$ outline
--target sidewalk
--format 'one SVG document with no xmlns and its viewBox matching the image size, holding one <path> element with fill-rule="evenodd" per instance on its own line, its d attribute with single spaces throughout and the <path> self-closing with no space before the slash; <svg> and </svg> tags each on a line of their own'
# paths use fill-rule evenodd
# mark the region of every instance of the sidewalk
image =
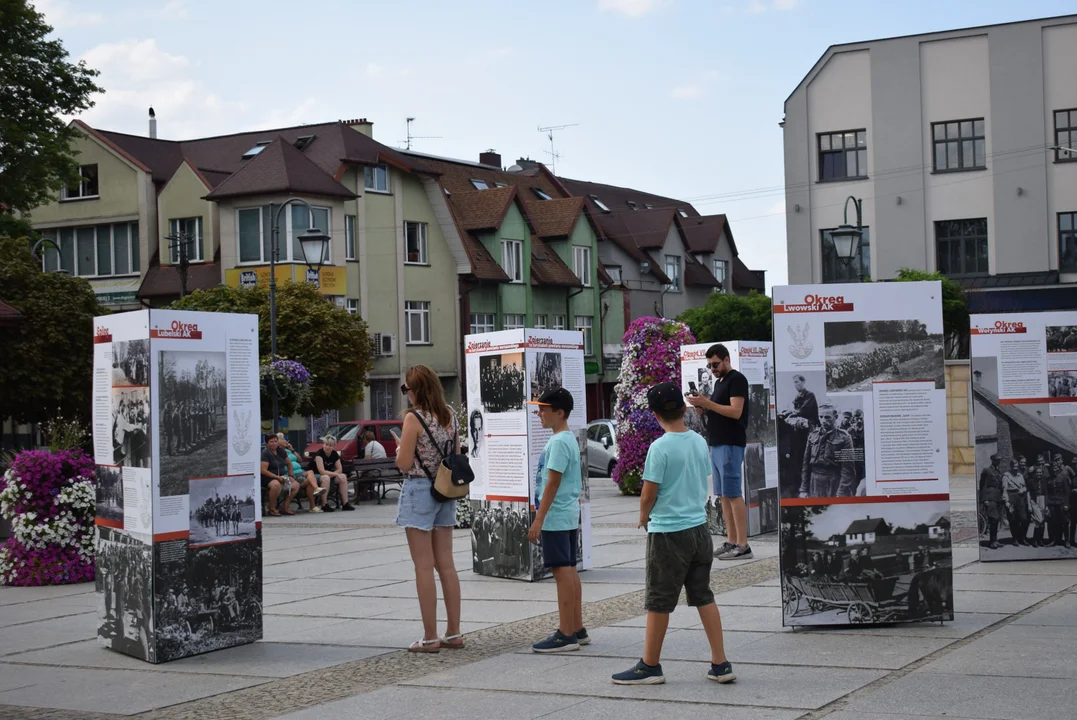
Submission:
<svg viewBox="0 0 1077 720">
<path fill-rule="evenodd" d="M 356 512 L 269 519 L 265 527 L 265 641 L 154 667 L 96 646 L 96 599 L 91 585 L 36 589 L 0 588 L 0 718 L 92 719 L 131 716 L 174 719 L 408 717 L 469 718 L 679 718 L 772 719 L 801 718 L 910 720 L 927 717 L 1014 719 L 1075 716 L 1077 689 L 1077 563 L 1063 561 L 981 565 L 973 540 L 955 546 L 955 623 L 792 632 L 781 628 L 776 536 L 752 539 L 756 559 L 715 567 L 713 582 L 725 620 L 727 648 L 741 680 L 724 687 L 704 680 L 706 644 L 695 612 L 679 608 L 664 650 L 665 686 L 622 687 L 609 684 L 609 674 L 632 665 L 641 652 L 644 534 L 636 529 L 636 499 L 620 497 L 610 482 L 592 485 L 595 569 L 583 574 L 585 619 L 595 641 L 578 653 L 551 657 L 530 654 L 527 646 L 556 625 L 553 582 L 533 584 L 488 579 L 462 569 L 464 631 L 468 633 L 468 649 L 418 657 L 401 650 L 422 635 L 405 538 L 392 524 L 395 506 L 362 504 Z M 457 533 L 457 566 L 470 569 L 470 535 Z"/>
</svg>

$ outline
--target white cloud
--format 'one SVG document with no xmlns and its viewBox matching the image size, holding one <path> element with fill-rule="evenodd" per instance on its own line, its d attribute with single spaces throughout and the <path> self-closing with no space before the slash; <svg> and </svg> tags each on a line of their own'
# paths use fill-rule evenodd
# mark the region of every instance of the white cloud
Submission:
<svg viewBox="0 0 1077 720">
<path fill-rule="evenodd" d="M 665 4 L 665 0 L 598 0 L 598 10 L 606 12 L 615 12 L 631 18 L 639 18 L 657 9 L 662 5 Z"/>
<path fill-rule="evenodd" d="M 56 29 L 68 28 L 82 26 L 91 26 L 101 24 L 103 17 L 98 13 L 81 13 L 72 9 L 72 4 L 66 0 L 34 0 L 33 4 L 35 9 L 44 15 L 47 22 Z"/>
<path fill-rule="evenodd" d="M 670 97 L 676 99 L 684 100 L 689 99 L 696 99 L 702 97 L 704 93 L 704 88 L 698 84 L 684 84 L 674 87 L 670 92 Z"/>
<path fill-rule="evenodd" d="M 365 74 L 369 77 L 376 77 L 381 76 L 384 72 L 384 68 L 378 64 L 370 62 L 366 64 L 365 70 Z"/>
<path fill-rule="evenodd" d="M 754 14 L 760 14 L 766 12 L 767 8 L 760 0 L 751 0 L 751 1 L 747 8 L 747 12 Z"/>
<path fill-rule="evenodd" d="M 188 9 L 184 0 L 171 0 L 161 9 L 161 14 L 165 19 L 174 20 L 181 20 L 186 18 L 188 13 Z"/>
<path fill-rule="evenodd" d="M 781 11 L 786 11 L 794 9 L 799 5 L 799 0 L 774 0 L 774 9 Z"/>
</svg>

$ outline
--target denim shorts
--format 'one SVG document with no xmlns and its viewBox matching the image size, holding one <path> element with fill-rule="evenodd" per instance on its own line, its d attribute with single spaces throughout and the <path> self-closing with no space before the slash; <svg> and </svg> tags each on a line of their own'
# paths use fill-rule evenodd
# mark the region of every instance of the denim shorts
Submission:
<svg viewBox="0 0 1077 720">
<path fill-rule="evenodd" d="M 721 497 L 730 498 L 743 497 L 742 478 L 742 472 L 745 450 L 744 446 L 724 445 L 717 446 L 710 446 L 710 453 L 712 468 L 712 475 L 714 494 Z"/>
<path fill-rule="evenodd" d="M 395 523 L 399 527 L 430 531 L 437 527 L 456 527 L 456 501 L 438 503 L 430 493 L 432 482 L 426 477 L 410 477 L 405 480 L 398 499 L 398 512 Z"/>
</svg>

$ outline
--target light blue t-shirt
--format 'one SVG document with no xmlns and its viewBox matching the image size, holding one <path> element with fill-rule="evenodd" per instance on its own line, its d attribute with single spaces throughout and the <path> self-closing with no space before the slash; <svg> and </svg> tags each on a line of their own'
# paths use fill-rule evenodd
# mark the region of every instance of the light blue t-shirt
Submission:
<svg viewBox="0 0 1077 720">
<path fill-rule="evenodd" d="M 570 431 L 565 430 L 554 434 L 547 442 L 540 458 L 536 475 L 536 493 L 535 504 L 537 508 L 541 502 L 549 471 L 556 471 L 562 474 L 560 485 L 544 521 L 542 529 L 546 531 L 564 531 L 577 529 L 579 525 L 579 500 L 582 484 L 580 462 L 580 452 L 576 436 Z"/>
<path fill-rule="evenodd" d="M 703 437 L 694 431 L 676 433 L 668 432 L 653 442 L 648 451 L 642 479 L 659 485 L 657 500 L 651 512 L 647 532 L 656 533 L 679 532 L 705 523 L 708 491 L 708 478 L 711 472 L 708 446 Z"/>
</svg>

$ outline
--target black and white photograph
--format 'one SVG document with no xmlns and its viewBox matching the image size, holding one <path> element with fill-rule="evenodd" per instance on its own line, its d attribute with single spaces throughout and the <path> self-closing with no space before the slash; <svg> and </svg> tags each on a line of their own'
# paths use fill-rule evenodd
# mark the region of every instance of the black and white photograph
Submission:
<svg viewBox="0 0 1077 720">
<path fill-rule="evenodd" d="M 1077 397 L 1077 371 L 1071 370 L 1055 371 L 1048 371 L 1048 387 L 1049 397 L 1054 398 L 1066 398 Z"/>
<path fill-rule="evenodd" d="M 766 486 L 766 477 L 764 455 L 764 447 L 761 443 L 749 442 L 745 448 L 743 472 L 743 477 L 745 496 L 745 501 L 750 505 L 757 503 L 758 492 Z"/>
<path fill-rule="evenodd" d="M 475 410 L 470 413 L 469 418 L 468 444 L 470 449 L 470 454 L 472 458 L 479 458 L 481 450 L 485 440 L 484 433 L 484 418 L 480 410 Z"/>
<path fill-rule="evenodd" d="M 190 547 L 253 539 L 256 535 L 255 504 L 253 478 L 249 475 L 236 475 L 223 477 L 191 479 L 189 483 Z"/>
<path fill-rule="evenodd" d="M 473 511 L 472 534 L 473 565 L 475 573 L 489 576 L 513 579 L 532 579 L 534 556 L 527 534 L 532 520 L 527 502 L 489 501 L 472 501 Z M 542 570 L 541 553 L 537 567 Z"/>
<path fill-rule="evenodd" d="M 824 505 L 781 506 L 781 558 L 784 625 L 834 625 L 953 620 L 953 586 L 949 502 L 945 501 L 877 502 Z"/>
<path fill-rule="evenodd" d="M 1069 352 L 1073 352 L 1077 353 L 1077 326 L 1046 326 L 1046 348 L 1048 353 Z"/>
<path fill-rule="evenodd" d="M 749 389 L 749 410 L 748 425 L 746 429 L 747 438 L 749 442 L 756 442 L 773 447 L 776 443 L 776 433 L 774 424 L 771 420 L 769 409 L 770 405 L 770 394 L 768 388 L 761 384 L 750 384 Z"/>
<path fill-rule="evenodd" d="M 228 471 L 226 357 L 224 352 L 166 351 L 159 354 L 160 495 L 164 497 L 187 494 L 188 478 L 224 476 Z"/>
<path fill-rule="evenodd" d="M 124 523 L 124 498 L 122 478 L 122 468 L 117 466 L 97 465 L 95 469 L 96 517 L 98 522 L 115 528 L 122 528 Z"/>
<path fill-rule="evenodd" d="M 697 384 L 696 391 L 702 396 L 710 398 L 713 392 L 713 385 L 714 379 L 713 375 L 709 369 L 705 367 L 696 368 Z"/>
<path fill-rule="evenodd" d="M 993 357 L 972 357 L 973 426 L 976 440 L 977 513 L 981 561 L 990 561 L 1073 558 L 1077 556 L 1077 416 L 1052 416 L 1048 403 L 1013 404 L 1000 402 L 998 395 L 998 359 Z"/>
<path fill-rule="evenodd" d="M 535 356 L 531 380 L 531 400 L 537 400 L 545 391 L 563 386 L 562 356 L 560 352 L 546 351 L 548 352 L 537 352 Z"/>
<path fill-rule="evenodd" d="M 727 527 L 725 521 L 720 497 L 713 495 L 708 495 L 708 498 L 705 509 L 709 534 L 723 536 L 727 534 Z"/>
<path fill-rule="evenodd" d="M 900 320 L 830 322 L 824 323 L 824 335 L 827 388 L 828 392 L 870 392 L 875 381 L 914 380 L 934 381 L 937 389 L 945 389 L 944 364 L 944 342 L 941 325 L 937 328 L 930 328 L 920 320 Z"/>
<path fill-rule="evenodd" d="M 516 352 L 479 357 L 480 373 L 480 397 L 486 413 L 503 413 L 522 410 L 525 402 L 525 374 L 523 353 Z"/>
<path fill-rule="evenodd" d="M 116 341 L 112 343 L 112 387 L 135 386 L 149 386 L 149 364 L 150 360 L 149 345 L 149 338 L 124 341 Z"/>
<path fill-rule="evenodd" d="M 152 602 L 152 546 L 129 536 L 120 530 L 98 525 L 95 588 L 98 593 L 98 637 L 106 647 L 152 662 L 156 661 L 155 656 Z"/>
<path fill-rule="evenodd" d="M 112 389 L 112 432 L 114 465 L 144 468 L 150 468 L 150 446 L 149 430 L 150 408 L 150 393 L 148 385 L 140 387 L 117 387 Z"/>
<path fill-rule="evenodd" d="M 758 494 L 759 533 L 777 532 L 779 528 L 779 501 L 777 488 L 763 488 Z"/>
<path fill-rule="evenodd" d="M 783 372 L 777 375 L 780 400 L 777 410 L 777 433 L 779 485 L 782 498 L 863 496 L 866 492 L 865 423 L 862 396 L 853 394 L 827 395 L 823 371 L 810 371 L 805 373 Z"/>
<path fill-rule="evenodd" d="M 171 549 L 167 558 L 159 557 L 154 593 L 159 617 L 159 661 L 167 661 L 260 640 L 262 636 L 262 607 L 261 542 L 245 541 L 187 549 L 183 562 L 179 560 L 182 548 Z M 161 549 L 173 542 L 158 544 Z"/>
</svg>

